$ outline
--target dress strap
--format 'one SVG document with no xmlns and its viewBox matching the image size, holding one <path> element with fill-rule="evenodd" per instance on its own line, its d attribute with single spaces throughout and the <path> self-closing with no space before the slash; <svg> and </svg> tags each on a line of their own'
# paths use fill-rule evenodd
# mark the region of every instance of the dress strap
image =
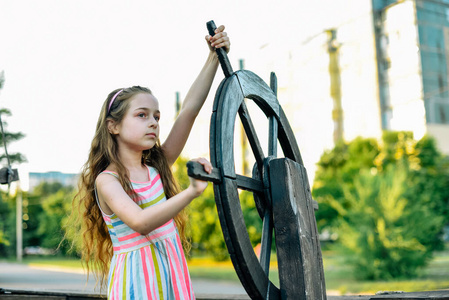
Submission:
<svg viewBox="0 0 449 300">
<path fill-rule="evenodd" d="M 105 170 L 99 174 L 103 174 L 102 173 L 111 175 L 117 178 L 119 178 L 119 177 L 117 173 L 112 171 Z"/>
</svg>

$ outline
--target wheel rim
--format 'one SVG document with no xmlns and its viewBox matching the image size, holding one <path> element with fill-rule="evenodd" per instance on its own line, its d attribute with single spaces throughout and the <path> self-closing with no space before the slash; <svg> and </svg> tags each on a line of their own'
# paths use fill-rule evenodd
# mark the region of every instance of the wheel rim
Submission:
<svg viewBox="0 0 449 300">
<path fill-rule="evenodd" d="M 222 182 L 214 185 L 214 190 L 218 213 L 226 244 L 239 279 L 250 297 L 254 299 L 280 299 L 280 291 L 268 278 L 271 242 L 273 230 L 273 224 L 270 195 L 270 183 L 267 173 L 267 167 L 269 160 L 277 156 L 277 143 L 279 143 L 285 157 L 289 158 L 302 165 L 302 159 L 293 132 L 273 90 L 260 78 L 246 69 L 235 73 L 222 82 L 216 94 L 211 122 L 210 151 L 212 165 L 222 171 Z M 238 188 L 242 186 L 242 179 L 254 183 L 245 188 L 253 193 L 256 205 L 263 221 L 260 262 L 252 247 L 241 210 Z M 251 178 L 236 174 L 234 164 L 234 142 L 233 138 L 235 119 L 239 115 L 256 161 Z M 245 98 L 253 101 L 264 113 L 269 121 L 269 135 L 268 156 L 264 154 L 244 101 Z"/>
</svg>

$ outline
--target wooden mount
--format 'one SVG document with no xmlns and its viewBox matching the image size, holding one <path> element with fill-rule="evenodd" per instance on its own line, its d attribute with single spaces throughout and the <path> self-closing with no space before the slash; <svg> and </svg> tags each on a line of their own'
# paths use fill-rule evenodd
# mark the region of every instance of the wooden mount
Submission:
<svg viewBox="0 0 449 300">
<path fill-rule="evenodd" d="M 326 300 L 326 291 L 320 246 L 314 213 L 314 208 L 305 168 L 297 163 L 287 158 L 271 159 L 269 168 L 271 185 L 275 187 L 271 189 L 273 204 L 273 214 L 280 283 L 281 299 Z"/>
<path fill-rule="evenodd" d="M 243 286 L 251 299 L 291 299 L 326 300 L 322 261 L 314 213 L 314 202 L 311 197 L 307 177 L 295 136 L 277 99 L 277 80 L 275 74 L 271 74 L 269 87 L 262 79 L 252 72 L 247 70 L 233 71 L 226 56 L 220 54 L 226 54 L 224 50 L 216 49 L 226 78 L 217 89 L 211 118 L 210 133 L 210 157 L 213 168 L 212 174 L 207 174 L 199 163 L 188 162 L 188 176 L 213 182 L 216 206 L 225 242 L 236 272 Z M 256 255 L 250 240 L 240 201 L 240 188 L 252 192 L 257 211 L 263 222 L 260 256 Z M 237 116 L 240 120 L 256 162 L 251 177 L 236 174 L 234 156 L 234 135 Z M 268 119 L 268 153 L 265 153 L 249 111 L 245 105 L 252 100 Z M 278 253 L 280 289 L 269 280 L 270 257 L 273 232 L 276 237 L 276 252 Z M 215 25 L 213 21 L 208 23 L 209 34 L 214 34 Z M 278 145 L 281 149 L 284 158 L 277 159 Z M 304 229 L 313 233 L 304 235 Z"/>
</svg>

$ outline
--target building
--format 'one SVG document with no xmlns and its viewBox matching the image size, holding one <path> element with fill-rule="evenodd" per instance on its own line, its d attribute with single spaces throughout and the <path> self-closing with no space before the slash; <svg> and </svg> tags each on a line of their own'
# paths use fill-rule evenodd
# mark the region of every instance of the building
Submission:
<svg viewBox="0 0 449 300">
<path fill-rule="evenodd" d="M 275 71 L 278 78 L 278 98 L 295 133 L 311 182 L 316 169 L 316 164 L 324 151 L 333 147 L 339 139 L 352 140 L 358 136 L 380 138 L 383 130 L 412 131 L 416 140 L 427 134 L 436 139 L 439 150 L 449 155 L 449 0 L 346 0 L 344 9 L 336 3 L 334 8 L 324 7 L 317 15 L 325 24 L 319 32 L 314 28 L 310 30 L 309 39 L 298 41 L 284 51 L 272 44 L 264 46 L 251 60 L 265 63 L 263 67 L 252 65 L 247 67 L 263 77 L 267 83 L 270 71 Z M 305 26 L 298 24 L 297 28 Z"/>
<path fill-rule="evenodd" d="M 378 52 L 378 66 L 380 77 L 384 78 L 384 90 L 381 109 L 384 129 L 413 131 L 418 138 L 427 133 L 435 138 L 441 151 L 449 155 L 449 7 L 449 0 L 407 0 L 405 1 L 388 1 L 382 5 L 374 6 L 373 18 L 376 30 L 376 41 Z M 372 1 L 379 4 L 380 1 Z"/>
<path fill-rule="evenodd" d="M 33 172 L 29 172 L 29 191 L 32 192 L 34 188 L 43 182 L 47 182 L 51 183 L 58 182 L 65 186 L 76 186 L 79 174 L 71 174 L 52 171 L 52 172 L 41 173 Z"/>
<path fill-rule="evenodd" d="M 272 70 L 276 73 L 278 80 L 278 98 L 294 132 L 311 182 L 316 170 L 316 164 L 325 150 L 332 149 L 339 139 L 349 141 L 359 136 L 381 138 L 383 130 L 412 131 L 416 140 L 427 134 L 435 137 L 440 152 L 449 153 L 449 0 L 357 0 L 331 1 L 317 0 L 323 2 L 322 9 L 306 21 L 300 18 L 291 21 L 290 32 L 306 32 L 300 39 L 292 35 L 290 40 L 281 39 L 262 45 L 258 51 L 245 58 L 245 68 L 257 74 L 268 84 Z M 248 166 L 251 170 L 254 162 L 252 153 L 242 154 L 240 123 L 237 117 L 234 138 L 234 159 L 237 173 L 243 174 L 242 157 L 248 158 Z M 267 145 L 266 136 L 268 126 L 263 114 L 248 101 L 247 105 L 263 146 Z M 208 149 L 208 140 L 192 137 L 190 144 L 199 149 Z M 208 134 L 209 124 L 205 122 L 194 129 L 205 132 L 199 138 Z M 312 20 L 319 20 L 313 24 L 309 24 Z"/>
</svg>

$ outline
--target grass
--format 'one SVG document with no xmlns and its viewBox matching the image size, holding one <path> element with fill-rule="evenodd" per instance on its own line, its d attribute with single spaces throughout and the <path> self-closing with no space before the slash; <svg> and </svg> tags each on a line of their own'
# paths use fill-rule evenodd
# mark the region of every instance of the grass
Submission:
<svg viewBox="0 0 449 300">
<path fill-rule="evenodd" d="M 33 257 L 24 257 L 22 263 L 32 266 L 51 267 L 55 267 L 65 269 L 69 269 L 84 270 L 82 265 L 81 260 L 74 258 L 55 257 L 47 256 L 35 256 Z M 10 262 L 14 262 L 11 259 Z"/>
<path fill-rule="evenodd" d="M 449 250 L 439 252 L 435 253 L 434 257 L 428 266 L 423 269 L 421 273 L 417 278 L 391 281 L 364 281 L 358 280 L 351 272 L 350 268 L 344 265 L 342 259 L 331 252 L 323 252 L 324 267 L 325 271 L 326 286 L 327 290 L 337 291 L 341 294 L 373 294 L 379 291 L 400 291 L 409 292 L 426 291 L 444 289 L 449 289 Z"/>
<path fill-rule="evenodd" d="M 214 261 L 212 258 L 206 257 L 195 257 L 188 260 L 189 271 L 192 278 L 205 278 L 217 280 L 239 281 L 238 277 L 230 260 L 221 262 Z"/>
<path fill-rule="evenodd" d="M 345 294 L 373 294 L 379 291 L 403 291 L 407 292 L 437 290 L 440 289 L 449 289 L 449 250 L 435 253 L 434 258 L 426 268 L 422 271 L 420 276 L 416 278 L 408 280 L 382 281 L 360 281 L 356 279 L 349 268 L 344 263 L 341 258 L 330 251 L 323 251 L 323 256 L 325 273 L 326 285 L 327 290 L 334 293 Z M 205 278 L 215 280 L 219 280 L 239 282 L 239 281 L 231 261 L 218 262 L 208 257 L 192 257 L 188 262 L 190 273 L 193 278 Z M 54 257 L 31 257 L 23 259 L 23 263 L 35 266 L 55 267 L 82 270 L 82 266 L 80 260 Z M 277 266 L 274 256 L 270 271 L 270 279 L 275 285 L 279 286 Z"/>
</svg>

